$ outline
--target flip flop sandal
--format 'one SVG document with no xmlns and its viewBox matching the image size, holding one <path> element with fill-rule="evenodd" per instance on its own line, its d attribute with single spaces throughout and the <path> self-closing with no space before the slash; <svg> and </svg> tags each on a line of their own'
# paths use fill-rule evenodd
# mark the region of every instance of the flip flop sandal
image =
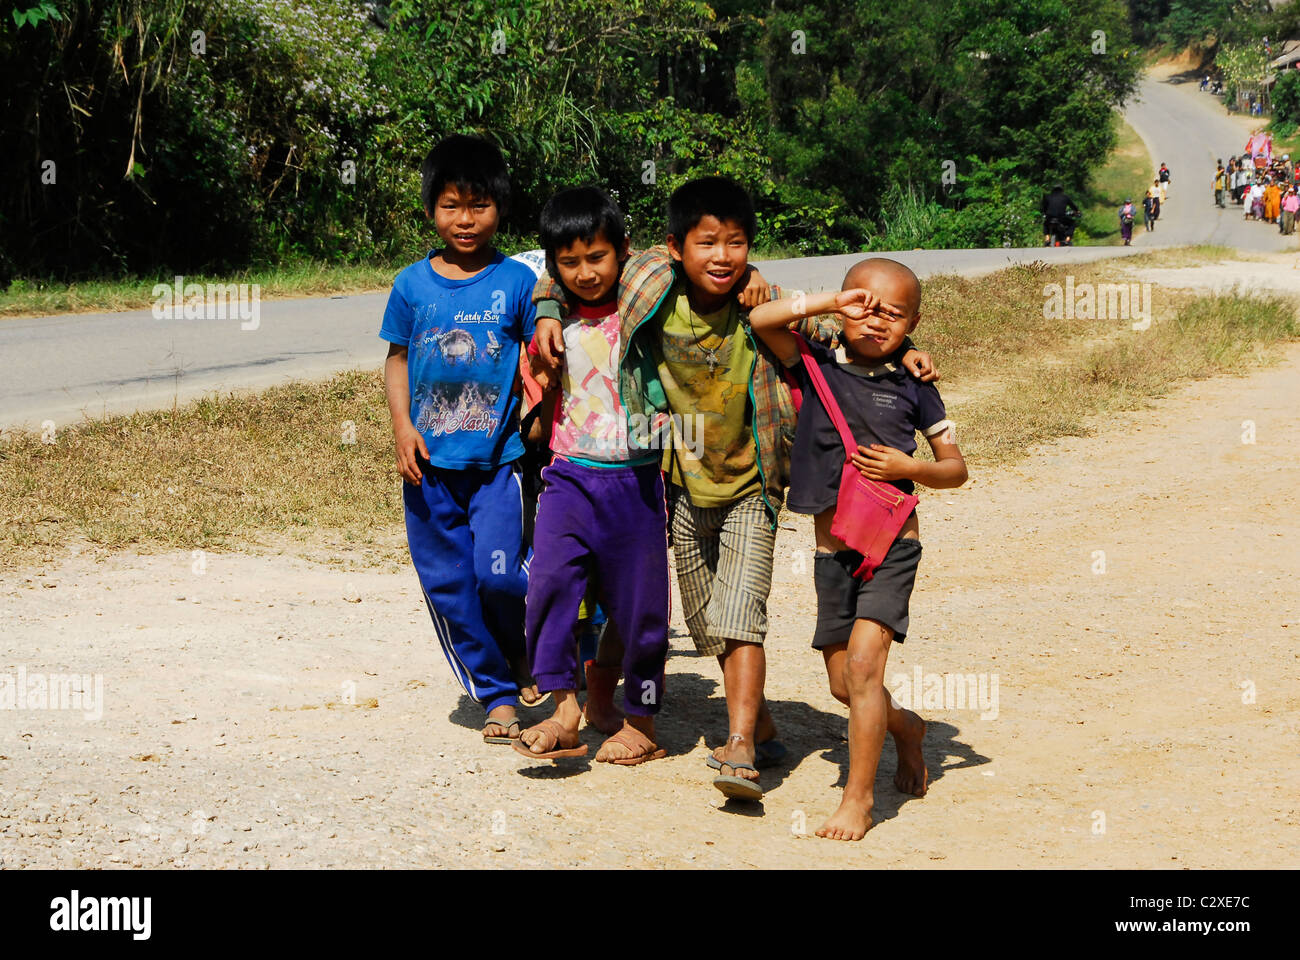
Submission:
<svg viewBox="0 0 1300 960">
<path fill-rule="evenodd" d="M 774 738 L 757 744 L 755 749 L 756 759 L 755 763 L 758 769 L 764 769 L 779 765 L 787 757 L 789 750 L 778 740 Z M 706 759 L 706 766 L 716 770 L 721 768 L 723 762 L 710 753 Z"/>
<path fill-rule="evenodd" d="M 517 735 L 513 737 L 506 735 L 489 736 L 484 731 L 483 738 L 483 742 L 491 744 L 505 744 L 514 743 L 517 739 Z M 503 728 L 508 732 L 512 726 L 520 726 L 520 721 L 516 718 L 507 722 L 490 719 L 485 722 L 483 729 L 485 731 L 492 726 L 498 726 Z"/>
<path fill-rule="evenodd" d="M 720 776 L 712 781 L 713 785 L 728 797 L 734 799 L 759 801 L 763 796 L 763 790 L 757 781 L 749 780 L 736 776 Z M 757 768 L 748 764 L 723 762 L 723 766 L 728 766 L 735 770 L 747 769 L 758 773 Z"/>
<path fill-rule="evenodd" d="M 588 751 L 588 746 L 580 742 L 577 734 L 566 731 L 557 721 L 547 718 L 530 729 L 540 729 L 552 739 L 552 749 L 539 753 L 534 752 L 531 748 L 520 740 L 513 741 L 515 751 L 531 759 L 545 760 L 585 756 Z M 566 740 L 570 741 L 569 746 L 564 745 Z"/>
<path fill-rule="evenodd" d="M 537 699 L 530 701 L 525 701 L 521 695 L 519 701 L 522 706 L 529 708 L 536 708 L 546 703 L 552 696 L 552 692 L 548 691 L 539 695 Z"/>
<path fill-rule="evenodd" d="M 635 756 L 602 761 L 622 765 L 638 765 L 648 761 L 665 757 L 667 752 L 665 748 L 660 748 L 646 736 L 633 728 L 624 727 L 607 739 L 606 743 L 612 742 L 617 743 L 634 752 Z M 632 739 L 632 734 L 639 738 L 640 743 Z"/>
</svg>

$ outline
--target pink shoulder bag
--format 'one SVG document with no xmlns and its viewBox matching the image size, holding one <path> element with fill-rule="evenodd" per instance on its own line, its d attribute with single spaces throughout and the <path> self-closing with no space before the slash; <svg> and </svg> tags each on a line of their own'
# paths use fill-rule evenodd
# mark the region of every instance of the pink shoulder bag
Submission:
<svg viewBox="0 0 1300 960">
<path fill-rule="evenodd" d="M 835 513 L 830 533 L 865 558 L 853 574 L 864 580 L 870 580 L 920 499 L 905 493 L 893 486 L 871 480 L 861 474 L 851 459 L 858 446 L 835 399 L 804 338 L 796 334 L 800 352 L 811 382 L 845 445 L 845 463 L 842 471 Z"/>
</svg>

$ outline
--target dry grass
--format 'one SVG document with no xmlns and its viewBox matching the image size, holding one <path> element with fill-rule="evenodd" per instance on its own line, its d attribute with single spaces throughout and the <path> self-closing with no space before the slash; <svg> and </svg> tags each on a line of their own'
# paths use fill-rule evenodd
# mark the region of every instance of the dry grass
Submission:
<svg viewBox="0 0 1300 960">
<path fill-rule="evenodd" d="M 69 427 L 47 445 L 34 432 L 0 436 L 0 568 L 47 563 L 88 542 L 92 549 L 221 549 L 255 541 L 265 545 L 308 541 L 312 554 L 330 556 L 339 548 L 386 562 L 402 554 L 400 484 L 391 459 L 391 436 L 380 374 L 349 371 L 322 383 L 293 384 L 252 395 L 212 396 L 173 411 L 150 412 Z M 924 318 L 915 338 L 937 357 L 963 449 L 975 469 L 1022 456 L 1033 443 L 1087 432 L 1090 419 L 1114 410 L 1138 408 L 1185 380 L 1227 372 L 1244 373 L 1277 356 L 1271 345 L 1300 336 L 1294 305 L 1288 300 L 1234 296 L 1206 297 L 1155 288 L 1151 329 L 1135 333 L 1128 320 L 1045 319 L 1043 286 L 1073 275 L 1076 283 L 1124 283 L 1131 259 L 1121 263 L 1016 267 L 984 278 L 942 277 L 926 281 Z M 355 443 L 343 442 L 347 421 L 355 424 Z M 1168 266 L 1169 251 L 1150 256 Z"/>
<path fill-rule="evenodd" d="M 391 435 L 380 373 L 347 372 L 322 383 L 297 383 L 249 395 L 210 396 L 180 408 L 90 422 L 63 430 L 47 445 L 37 433 L 8 434 L 0 443 L 0 564 L 48 560 L 71 544 L 82 540 L 110 549 L 126 547 L 218 549 L 257 537 L 334 530 L 349 545 L 389 546 L 392 526 L 401 518 L 400 483 L 391 460 Z M 347 422 L 355 426 L 355 443 L 344 443 Z"/>
<path fill-rule="evenodd" d="M 1173 247 L 1153 250 L 1128 256 L 1123 261 L 1124 266 L 1135 268 L 1172 268 L 1201 266 L 1229 261 L 1239 262 L 1248 259 L 1244 257 L 1234 248 L 1209 245 L 1190 245 L 1179 247 Z"/>
<path fill-rule="evenodd" d="M 1151 328 L 1135 332 L 1128 321 L 1107 321 L 1113 328 L 1101 336 L 1071 338 L 1055 354 L 1039 352 L 1007 365 L 998 387 L 952 407 L 964 453 L 973 465 L 997 463 L 1021 458 L 1032 445 L 1066 435 L 1087 436 L 1096 417 L 1120 410 L 1141 409 L 1183 382 L 1228 373 L 1245 375 L 1278 359 L 1277 343 L 1300 337 L 1295 303 L 1285 298 L 1232 295 L 1201 297 L 1173 292 L 1163 297 L 1156 293 Z"/>
</svg>

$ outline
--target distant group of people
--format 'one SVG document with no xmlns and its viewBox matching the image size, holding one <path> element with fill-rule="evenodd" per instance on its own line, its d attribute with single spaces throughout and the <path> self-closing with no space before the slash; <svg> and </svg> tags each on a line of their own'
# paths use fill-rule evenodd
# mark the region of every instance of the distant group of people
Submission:
<svg viewBox="0 0 1300 960">
<path fill-rule="evenodd" d="M 1228 201 L 1242 206 L 1244 219 L 1276 224 L 1283 235 L 1294 233 L 1300 210 L 1300 165 L 1293 162 L 1287 153 L 1276 159 L 1272 155 L 1272 137 L 1258 130 L 1248 141 L 1245 154 L 1229 158 L 1227 165 L 1219 158 L 1213 180 L 1215 206 L 1225 209 Z M 1153 232 L 1163 206 L 1167 203 L 1171 173 L 1163 161 L 1142 201 L 1145 229 Z M 1130 196 L 1119 208 L 1119 222 L 1124 245 L 1131 245 L 1136 208 Z"/>
<path fill-rule="evenodd" d="M 1220 207 L 1226 207 L 1226 198 L 1242 206 L 1244 219 L 1277 224 L 1281 233 L 1287 235 L 1294 232 L 1297 214 L 1300 210 L 1300 170 L 1287 153 L 1276 159 L 1272 154 L 1272 136 L 1257 130 L 1250 138 L 1242 155 L 1230 157 L 1226 168 L 1222 160 L 1218 160 L 1214 180 L 1215 204 Z"/>
<path fill-rule="evenodd" d="M 1162 206 L 1167 201 L 1171 172 L 1166 163 L 1162 162 L 1153 179 L 1152 184 L 1147 190 L 1142 203 L 1146 232 L 1152 232 L 1160 215 Z M 1136 216 L 1136 208 L 1132 198 L 1128 197 L 1121 206 L 1119 212 L 1119 223 L 1124 246 L 1131 245 L 1134 221 Z"/>
</svg>

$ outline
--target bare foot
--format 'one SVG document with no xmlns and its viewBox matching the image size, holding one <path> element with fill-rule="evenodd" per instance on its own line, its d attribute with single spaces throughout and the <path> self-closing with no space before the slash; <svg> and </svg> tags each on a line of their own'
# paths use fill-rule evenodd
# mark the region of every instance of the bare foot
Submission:
<svg viewBox="0 0 1300 960">
<path fill-rule="evenodd" d="M 521 686 L 519 696 L 521 703 L 527 707 L 532 707 L 536 706 L 545 698 L 539 691 L 536 684 L 532 684 Z"/>
<path fill-rule="evenodd" d="M 539 755 L 561 749 L 575 748 L 580 745 L 578 730 L 576 724 L 572 729 L 563 726 L 552 717 L 524 730 L 518 737 L 531 753 Z"/>
<path fill-rule="evenodd" d="M 520 741 L 534 754 L 548 753 L 552 750 L 575 747 L 580 743 L 579 728 L 581 715 L 574 691 L 558 691 L 557 696 L 557 707 L 552 717 L 522 731 L 519 737 Z"/>
<path fill-rule="evenodd" d="M 765 699 L 759 711 L 755 729 L 755 744 L 761 745 L 777 738 L 777 730 Z M 715 748 L 712 754 L 716 760 L 722 761 L 727 744 Z M 759 763 L 755 761 L 754 765 L 759 767 Z"/>
<path fill-rule="evenodd" d="M 739 769 L 732 766 L 732 762 L 746 764 L 752 767 L 756 766 L 754 745 L 741 736 L 735 735 L 728 738 L 727 742 L 715 751 L 714 756 L 724 765 L 718 770 L 720 776 L 735 776 L 742 779 L 758 781 L 760 776 L 756 769 Z"/>
<path fill-rule="evenodd" d="M 893 782 L 899 791 L 919 797 L 924 796 L 928 786 L 928 773 L 923 756 L 922 747 L 926 724 L 918 715 L 909 710 L 902 710 L 905 725 L 902 733 L 893 735 L 898 758 L 897 772 Z"/>
<path fill-rule="evenodd" d="M 865 802 L 845 797 L 836 812 L 816 831 L 816 835 L 823 838 L 848 841 L 860 840 L 873 825 L 871 815 L 872 801 L 869 797 Z"/>
</svg>

